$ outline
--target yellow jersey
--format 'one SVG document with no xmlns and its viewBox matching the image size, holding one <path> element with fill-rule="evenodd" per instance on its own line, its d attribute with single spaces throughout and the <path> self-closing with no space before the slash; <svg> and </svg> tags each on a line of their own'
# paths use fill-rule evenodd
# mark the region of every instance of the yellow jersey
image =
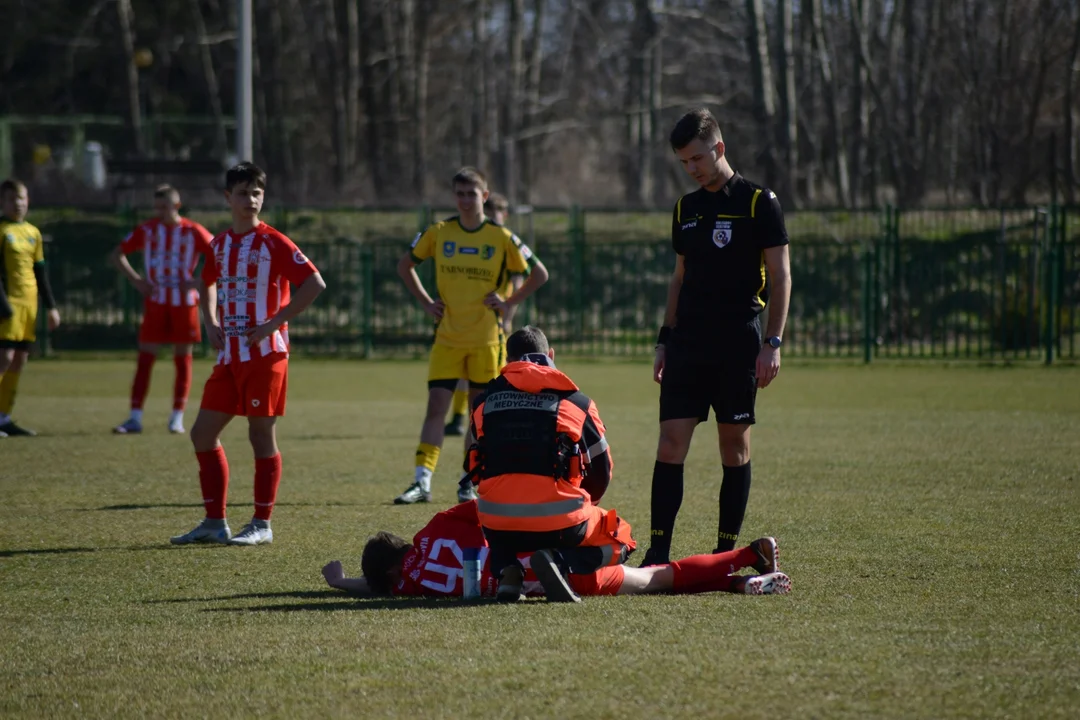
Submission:
<svg viewBox="0 0 1080 720">
<path fill-rule="evenodd" d="M 536 259 L 526 245 L 511 231 L 485 220 L 479 228 L 470 231 L 463 228 L 455 217 L 435 224 L 416 236 L 411 247 L 411 258 L 418 264 L 431 257 L 435 263 L 437 291 L 445 306 L 444 314 L 438 325 L 435 342 L 449 347 L 470 348 L 499 345 L 501 337 L 497 313 L 484 305 L 484 298 L 493 291 L 501 290 L 507 283 L 510 273 L 526 273 L 536 263 Z"/>
<path fill-rule="evenodd" d="M 0 274 L 8 300 L 14 304 L 30 305 L 36 307 L 38 302 L 38 289 L 34 271 L 35 263 L 44 262 L 43 240 L 40 231 L 29 222 L 14 222 L 0 215 Z"/>
</svg>

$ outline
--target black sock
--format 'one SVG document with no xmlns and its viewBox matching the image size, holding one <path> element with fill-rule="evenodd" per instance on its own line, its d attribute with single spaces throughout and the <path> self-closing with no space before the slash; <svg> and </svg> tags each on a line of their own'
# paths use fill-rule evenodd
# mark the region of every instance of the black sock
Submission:
<svg viewBox="0 0 1080 720">
<path fill-rule="evenodd" d="M 651 528 L 650 549 L 666 557 L 670 552 L 671 538 L 676 517 L 680 508 L 683 497 L 683 477 L 684 465 L 655 461 L 651 492 Z"/>
<path fill-rule="evenodd" d="M 749 461 L 745 465 L 734 467 L 724 466 L 722 484 L 719 496 L 718 538 L 716 552 L 726 552 L 734 549 L 745 514 L 751 482 L 751 465 Z"/>
</svg>

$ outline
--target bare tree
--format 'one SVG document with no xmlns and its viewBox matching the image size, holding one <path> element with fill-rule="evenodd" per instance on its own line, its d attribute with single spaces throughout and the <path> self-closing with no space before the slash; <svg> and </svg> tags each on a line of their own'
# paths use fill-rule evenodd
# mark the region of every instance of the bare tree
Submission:
<svg viewBox="0 0 1080 720">
<path fill-rule="evenodd" d="M 141 94 L 138 70 L 135 60 L 134 37 L 132 26 L 134 22 L 131 0 L 117 0 L 117 13 L 125 64 L 126 73 L 129 128 L 131 132 L 136 151 L 140 155 L 145 154 L 146 150 L 142 128 Z"/>
<path fill-rule="evenodd" d="M 782 74 L 781 113 L 782 122 L 781 145 L 783 152 L 783 167 L 784 185 L 787 191 L 781 198 L 793 207 L 798 206 L 797 185 L 795 179 L 799 170 L 798 125 L 798 109 L 796 77 L 796 59 L 794 43 L 794 31 L 793 0 L 779 0 L 777 5 L 780 35 L 780 67 Z"/>
<path fill-rule="evenodd" d="M 1064 162 L 1065 198 L 1069 204 L 1075 203 L 1077 184 L 1077 142 L 1075 126 L 1076 100 L 1075 95 L 1077 80 L 1080 75 L 1080 6 L 1073 4 L 1074 16 L 1070 18 L 1073 29 L 1073 35 L 1065 73 L 1065 83 L 1062 101 L 1063 129 L 1065 144 L 1063 152 Z"/>
<path fill-rule="evenodd" d="M 754 96 L 754 114 L 759 126 L 765 130 L 765 145 L 760 156 L 764 166 L 765 183 L 774 188 L 780 181 L 774 140 L 776 128 L 776 111 L 775 88 L 771 66 L 766 23 L 763 0 L 745 0 L 749 22 L 748 44 L 752 71 L 752 81 Z"/>
</svg>

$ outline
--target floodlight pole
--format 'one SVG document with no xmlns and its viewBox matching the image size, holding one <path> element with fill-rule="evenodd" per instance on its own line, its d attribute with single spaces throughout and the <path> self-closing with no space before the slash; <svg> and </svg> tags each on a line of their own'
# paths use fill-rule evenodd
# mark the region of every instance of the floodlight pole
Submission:
<svg viewBox="0 0 1080 720">
<path fill-rule="evenodd" d="M 252 106 L 253 102 L 252 83 L 252 0 L 237 0 L 237 12 L 238 24 L 237 29 L 236 126 L 236 151 L 239 162 L 253 161 L 253 121 Z"/>
</svg>

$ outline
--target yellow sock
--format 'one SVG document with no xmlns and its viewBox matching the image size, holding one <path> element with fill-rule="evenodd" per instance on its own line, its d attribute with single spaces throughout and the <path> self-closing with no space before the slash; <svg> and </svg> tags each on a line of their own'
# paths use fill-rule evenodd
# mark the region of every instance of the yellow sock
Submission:
<svg viewBox="0 0 1080 720">
<path fill-rule="evenodd" d="M 468 414 L 468 390 L 455 390 L 452 401 L 452 414 L 455 416 L 464 416 Z"/>
<path fill-rule="evenodd" d="M 441 450 L 441 448 L 437 446 L 421 442 L 418 446 L 416 453 L 416 466 L 425 468 L 433 473 L 436 467 Z"/>
<path fill-rule="evenodd" d="M 10 415 L 14 406 L 16 391 L 21 374 L 21 372 L 14 372 L 10 370 L 0 375 L 0 414 L 5 415 Z"/>
</svg>

